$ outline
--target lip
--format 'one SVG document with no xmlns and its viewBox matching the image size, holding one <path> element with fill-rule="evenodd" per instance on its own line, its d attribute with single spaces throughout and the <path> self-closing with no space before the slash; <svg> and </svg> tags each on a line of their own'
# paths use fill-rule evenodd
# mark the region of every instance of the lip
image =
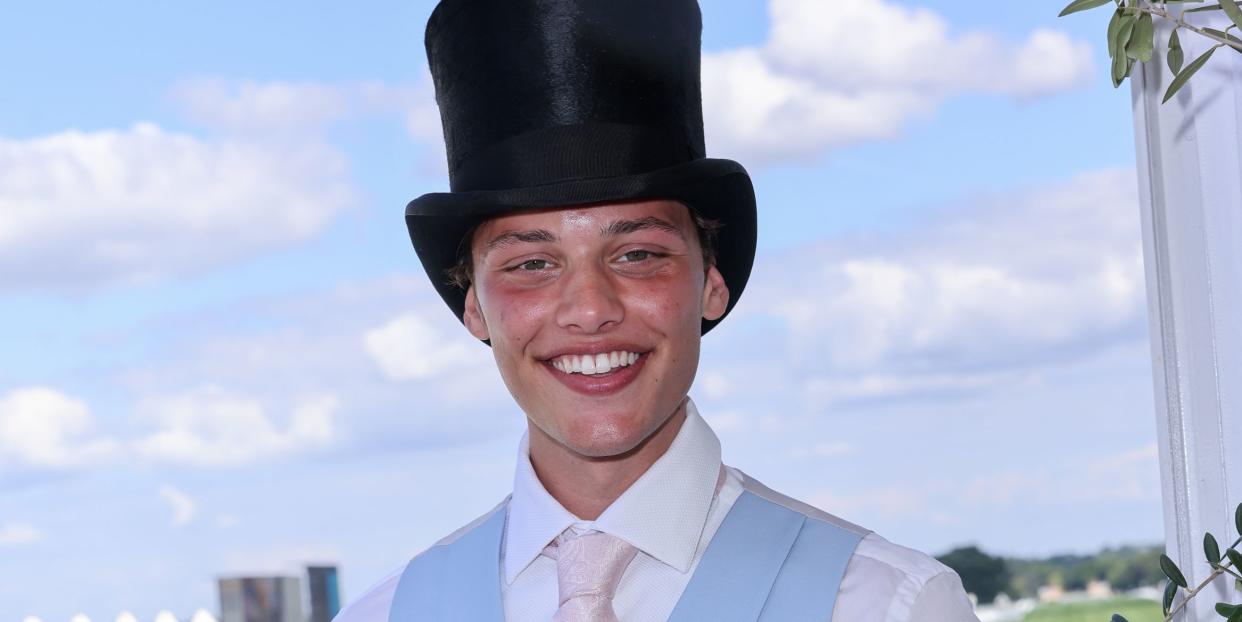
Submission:
<svg viewBox="0 0 1242 622">
<path fill-rule="evenodd" d="M 649 356 L 649 352 L 642 352 L 634 363 L 627 366 L 617 368 L 605 374 L 591 375 L 563 372 L 552 366 L 551 359 L 561 355 L 553 355 L 543 362 L 544 368 L 557 380 L 568 388 L 580 394 L 597 397 L 610 395 L 620 392 L 635 380 Z M 614 351 L 608 348 L 597 352 L 588 350 L 565 350 L 565 354 L 582 354 Z M 619 346 L 618 351 L 625 348 Z"/>
<path fill-rule="evenodd" d="M 593 355 L 618 351 L 625 351 L 643 355 L 649 352 L 650 348 L 631 343 L 616 341 L 602 341 L 591 343 L 578 344 L 571 346 L 565 346 L 540 355 L 536 357 L 543 362 L 548 362 L 563 355 L 584 355 L 589 354 Z"/>
</svg>

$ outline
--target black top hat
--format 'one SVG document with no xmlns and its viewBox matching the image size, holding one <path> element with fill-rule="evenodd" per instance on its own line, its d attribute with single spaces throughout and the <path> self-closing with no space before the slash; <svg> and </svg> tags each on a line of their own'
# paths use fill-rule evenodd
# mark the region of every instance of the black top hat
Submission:
<svg viewBox="0 0 1242 622">
<path fill-rule="evenodd" d="M 464 235 L 482 219 L 519 210 L 649 198 L 676 199 L 723 225 L 718 234 L 716 263 L 731 293 L 728 308 L 732 309 L 749 279 L 756 245 L 755 195 L 748 173 L 736 161 L 705 158 L 700 85 L 700 11 L 696 0 L 441 0 L 427 23 L 425 44 L 444 130 L 451 192 L 424 194 L 408 204 L 405 214 L 411 240 L 436 289 L 460 320 L 464 311 L 465 291 L 451 282 L 446 271 L 456 264 Z M 719 321 L 703 321 L 704 334 Z"/>
</svg>

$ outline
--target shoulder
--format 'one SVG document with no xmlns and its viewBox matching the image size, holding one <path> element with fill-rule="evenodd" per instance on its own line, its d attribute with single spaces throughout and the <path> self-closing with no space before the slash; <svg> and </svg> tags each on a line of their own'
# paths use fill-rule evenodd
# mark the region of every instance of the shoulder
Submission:
<svg viewBox="0 0 1242 622">
<path fill-rule="evenodd" d="M 750 493 L 760 498 L 812 519 L 831 524 L 845 531 L 853 533 L 861 537 L 865 536 L 871 532 L 862 527 L 803 502 L 773 490 L 737 469 L 730 468 L 731 474 L 740 480 L 742 490 Z"/>
<path fill-rule="evenodd" d="M 435 558 L 451 544 L 484 523 L 498 512 L 504 512 L 510 497 L 506 497 L 503 501 L 486 513 L 441 539 L 406 563 L 386 576 L 344 607 L 333 620 L 333 622 L 387 622 L 392 603 L 398 586 L 402 578 L 410 567 Z"/>
<path fill-rule="evenodd" d="M 892 542 L 869 530 L 825 511 L 772 490 L 737 470 L 743 490 L 816 520 L 822 521 L 859 535 L 860 539 L 850 558 L 839 589 L 834 619 L 861 621 L 905 622 L 915 620 L 937 620 L 941 622 L 972 622 L 977 619 L 959 578 L 954 571 L 927 554 Z"/>
<path fill-rule="evenodd" d="M 399 581 L 404 571 L 404 566 L 390 573 L 377 583 L 366 590 L 362 595 L 348 603 L 334 618 L 332 622 L 386 622 L 389 617 L 389 610 Z"/>
<path fill-rule="evenodd" d="M 885 617 L 876 619 L 895 622 L 929 619 L 942 620 L 946 622 L 973 622 L 977 620 L 959 577 L 953 570 L 925 553 L 891 542 L 872 532 L 860 541 L 842 582 L 840 608 L 852 611 L 874 610 L 878 603 L 885 603 Z M 857 615 L 843 614 L 844 619 L 865 619 Z"/>
</svg>

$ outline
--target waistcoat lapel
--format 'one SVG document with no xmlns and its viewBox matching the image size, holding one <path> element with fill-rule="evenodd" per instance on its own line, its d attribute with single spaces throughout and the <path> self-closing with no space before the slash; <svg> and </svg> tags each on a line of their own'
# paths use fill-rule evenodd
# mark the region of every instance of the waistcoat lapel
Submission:
<svg viewBox="0 0 1242 622">
<path fill-rule="evenodd" d="M 410 562 L 398 583 L 389 614 L 389 622 L 412 622 L 426 620 L 466 620 L 482 622 L 502 622 L 504 617 L 501 599 L 499 558 L 507 511 L 507 504 L 497 510 L 483 522 L 451 543 L 434 546 Z"/>
<path fill-rule="evenodd" d="M 802 514 L 747 491 L 742 493 L 718 529 L 670 618 L 670 622 L 691 622 L 701 620 L 732 622 L 830 621 L 842 575 L 862 534 Z"/>
</svg>

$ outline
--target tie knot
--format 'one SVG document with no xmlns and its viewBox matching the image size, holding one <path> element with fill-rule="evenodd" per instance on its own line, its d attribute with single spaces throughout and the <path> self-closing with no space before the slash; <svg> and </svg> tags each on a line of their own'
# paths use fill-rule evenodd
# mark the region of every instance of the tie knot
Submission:
<svg viewBox="0 0 1242 622">
<path fill-rule="evenodd" d="M 593 532 L 577 535 L 566 529 L 548 549 L 548 554 L 557 560 L 560 605 L 553 622 L 612 622 L 616 620 L 612 600 L 623 573 L 638 551 L 635 547 L 617 537 L 601 532 Z"/>
</svg>

